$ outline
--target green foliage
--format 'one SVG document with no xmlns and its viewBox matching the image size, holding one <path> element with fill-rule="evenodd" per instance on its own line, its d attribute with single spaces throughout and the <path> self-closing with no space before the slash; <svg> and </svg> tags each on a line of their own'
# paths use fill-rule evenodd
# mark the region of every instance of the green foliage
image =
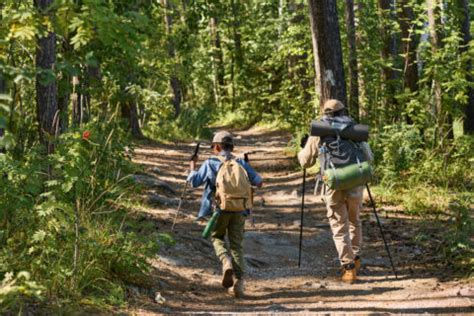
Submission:
<svg viewBox="0 0 474 316">
<path fill-rule="evenodd" d="M 21 271 L 16 276 L 11 272 L 5 274 L 3 279 L 0 284 L 0 312 L 5 313 L 8 311 L 14 311 L 21 312 L 23 308 L 25 308 L 30 299 L 40 300 L 45 289 L 32 280 L 29 272 Z"/>
<path fill-rule="evenodd" d="M 408 211 L 419 214 L 426 212 L 442 212 L 446 210 L 451 199 L 451 195 L 458 191 L 462 192 L 471 190 L 474 179 L 474 161 L 471 154 L 474 150 L 474 140 L 472 136 L 463 136 L 458 138 L 451 144 L 443 148 L 429 149 L 425 147 L 426 142 L 421 135 L 421 131 L 405 124 L 386 126 L 382 133 L 378 134 L 372 144 L 377 162 L 376 171 L 379 178 L 380 185 L 388 190 L 393 190 L 392 201 L 403 204 Z M 430 131 L 424 131 L 426 135 Z"/>
<path fill-rule="evenodd" d="M 142 281 L 149 268 L 147 257 L 154 255 L 157 249 L 156 237 L 150 236 L 146 239 L 122 228 L 128 215 L 124 204 L 134 191 L 128 175 L 135 170 L 125 147 L 129 142 L 120 126 L 111 122 L 92 122 L 87 126 L 90 137 L 77 132 L 65 133 L 57 140 L 54 153 L 45 160 L 40 147 L 33 147 L 20 161 L 12 159 L 10 155 L 2 155 L 0 202 L 0 229 L 1 233 L 0 274 L 5 276 L 7 272 L 20 267 L 30 272 L 32 280 L 45 288 L 44 295 L 51 300 L 61 302 L 89 296 L 109 304 L 124 304 L 124 285 Z"/>
</svg>

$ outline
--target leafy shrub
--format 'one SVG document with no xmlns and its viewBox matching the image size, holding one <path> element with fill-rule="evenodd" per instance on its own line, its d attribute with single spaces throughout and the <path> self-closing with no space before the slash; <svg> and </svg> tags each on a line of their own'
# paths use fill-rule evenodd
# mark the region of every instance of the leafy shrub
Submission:
<svg viewBox="0 0 474 316">
<path fill-rule="evenodd" d="M 0 161 L 0 171 L 4 176 L 0 178 L 0 277 L 4 277 L 9 271 L 26 270 L 31 273 L 31 279 L 45 288 L 44 295 L 51 301 L 61 302 L 90 296 L 109 304 L 120 304 L 124 302 L 124 284 L 141 281 L 150 267 L 146 259 L 156 253 L 156 239 L 152 235 L 149 242 L 130 231 L 124 231 L 123 227 L 128 215 L 125 205 L 134 191 L 129 175 L 135 170 L 130 158 L 130 149 L 124 145 L 130 143 L 119 125 L 108 121 L 103 123 L 93 122 L 86 126 L 87 133 L 73 132 L 62 134 L 55 143 L 55 151 L 45 159 L 41 146 L 35 146 L 25 153 L 22 160 L 16 160 L 5 154 Z"/>
<path fill-rule="evenodd" d="M 4 313 L 10 310 L 21 311 L 27 301 L 28 298 L 41 299 L 44 288 L 40 286 L 35 282 L 30 280 L 31 276 L 28 272 L 22 271 L 15 276 L 12 272 L 6 273 L 3 279 L 0 283 L 0 312 Z"/>
</svg>

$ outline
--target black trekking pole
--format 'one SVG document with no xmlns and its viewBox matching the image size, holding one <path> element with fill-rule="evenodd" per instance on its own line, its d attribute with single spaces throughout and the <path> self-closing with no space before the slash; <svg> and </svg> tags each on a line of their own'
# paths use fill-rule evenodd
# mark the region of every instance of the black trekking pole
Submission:
<svg viewBox="0 0 474 316">
<path fill-rule="evenodd" d="M 306 182 L 306 168 L 304 168 L 303 171 L 302 193 L 302 195 L 301 214 L 300 219 L 300 231 L 299 246 L 298 267 L 299 269 L 301 265 L 302 246 L 303 232 L 304 209 L 305 190 Z M 308 140 L 309 136 L 308 134 L 304 134 L 300 141 L 300 147 L 304 149 Z"/>
<path fill-rule="evenodd" d="M 253 215 L 253 210 L 249 209 L 249 218 L 251 222 L 253 229 L 255 226 L 255 219 Z M 253 152 L 244 152 L 244 161 L 248 163 L 249 163 L 249 154 Z M 252 195 L 254 194 L 254 190 L 252 187 Z"/>
<path fill-rule="evenodd" d="M 302 201 L 301 208 L 300 225 L 300 229 L 299 248 L 298 267 L 299 269 L 301 265 L 302 246 L 303 232 L 304 207 L 305 191 L 306 173 L 306 169 L 303 169 L 303 173 L 302 192 Z"/>
<path fill-rule="evenodd" d="M 376 206 L 370 190 L 368 184 L 366 184 L 366 188 L 372 205 L 374 214 L 376 218 L 385 247 L 387 253 L 389 258 L 393 273 L 394 273 L 395 279 L 399 280 L 393 263 L 391 254 L 387 243 L 384 234 L 381 223 L 378 216 L 376 209 Z"/>
<path fill-rule="evenodd" d="M 184 188 L 180 198 L 179 204 L 175 216 L 172 226 L 171 231 L 174 231 L 174 229 L 178 216 L 180 212 L 181 207 L 184 200 L 187 189 L 189 185 L 189 181 L 187 180 L 186 180 Z M 196 146 L 193 154 L 190 159 L 191 162 L 198 154 L 200 146 L 200 142 L 198 142 Z"/>
</svg>

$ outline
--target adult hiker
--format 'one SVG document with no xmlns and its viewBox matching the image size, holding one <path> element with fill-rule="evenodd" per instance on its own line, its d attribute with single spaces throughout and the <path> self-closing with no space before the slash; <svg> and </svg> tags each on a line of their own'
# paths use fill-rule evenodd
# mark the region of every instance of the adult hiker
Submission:
<svg viewBox="0 0 474 316">
<path fill-rule="evenodd" d="M 361 252 L 362 234 L 360 215 L 360 209 L 362 205 L 363 191 L 363 184 L 342 190 L 329 189 L 324 185 L 322 194 L 327 210 L 327 215 L 332 232 L 342 270 L 342 280 L 349 283 L 354 282 L 357 278 L 357 273 L 360 268 L 361 262 L 360 256 Z M 298 159 L 302 167 L 307 168 L 315 164 L 319 156 L 322 174 L 324 178 L 324 170 L 363 161 L 372 160 L 372 154 L 367 143 L 358 143 L 336 136 L 329 136 L 322 138 L 315 136 L 309 136 L 303 149 L 298 153 Z M 342 102 L 332 99 L 324 102 L 322 122 L 337 122 L 337 124 L 353 124 L 353 120 L 348 115 Z"/>
<path fill-rule="evenodd" d="M 243 297 L 244 293 L 244 282 L 245 266 L 243 250 L 243 246 L 245 219 L 252 205 L 251 186 L 262 187 L 262 179 L 248 163 L 243 159 L 236 158 L 232 153 L 234 146 L 234 138 L 228 131 L 222 131 L 215 134 L 212 141 L 212 150 L 214 155 L 205 161 L 199 170 L 195 171 L 198 157 L 194 158 L 190 163 L 191 172 L 187 179 L 193 188 L 204 184 L 206 189 L 203 199 L 208 199 L 202 205 L 199 216 L 206 215 L 210 212 L 212 203 L 211 198 L 215 197 L 216 203 L 215 212 L 219 212 L 219 216 L 211 234 L 211 240 L 217 256 L 222 264 L 222 286 L 228 289 L 231 294 L 238 298 Z M 231 249 L 227 249 L 225 240 L 226 235 Z M 213 192 L 207 195 L 206 192 Z"/>
</svg>

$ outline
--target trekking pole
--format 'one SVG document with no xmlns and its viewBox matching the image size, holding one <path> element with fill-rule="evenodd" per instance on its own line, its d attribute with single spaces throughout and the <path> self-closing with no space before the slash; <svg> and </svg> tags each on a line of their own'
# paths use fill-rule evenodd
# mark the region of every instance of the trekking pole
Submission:
<svg viewBox="0 0 474 316">
<path fill-rule="evenodd" d="M 306 173 L 306 169 L 303 169 L 303 173 L 302 192 L 302 202 L 301 207 L 300 226 L 300 231 L 299 248 L 298 267 L 299 269 L 301 265 L 302 246 L 303 232 L 304 207 L 305 191 Z"/>
<path fill-rule="evenodd" d="M 249 209 L 249 218 L 251 222 L 253 229 L 255 226 L 255 219 L 253 215 L 253 210 Z M 249 152 L 245 152 L 244 155 L 244 161 L 248 163 L 249 163 L 249 156 L 248 158 Z M 252 189 L 252 196 L 253 194 L 253 187 Z"/>
<path fill-rule="evenodd" d="M 303 231 L 304 208 L 305 191 L 306 181 L 306 168 L 304 168 L 303 171 L 302 193 L 301 213 L 300 218 L 300 230 L 299 247 L 298 264 L 298 268 L 300 268 L 301 264 L 302 247 Z M 300 147 L 304 149 L 308 140 L 309 136 L 308 134 L 304 134 L 300 141 Z"/>
<path fill-rule="evenodd" d="M 387 243 L 384 234 L 380 220 L 376 211 L 376 208 L 374 200 L 372 197 L 368 184 L 366 184 L 366 188 L 372 205 L 374 214 L 376 218 L 385 247 L 387 253 L 389 258 L 393 273 L 395 275 L 395 279 L 399 280 L 393 263 L 391 254 Z"/>
<path fill-rule="evenodd" d="M 187 179 L 182 193 L 180 199 L 177 211 L 176 211 L 172 226 L 171 231 L 174 231 L 174 229 L 178 216 L 180 212 L 181 207 L 184 200 L 187 189 L 189 185 L 189 181 Z M 199 141 L 195 148 L 194 152 L 190 159 L 191 162 L 197 155 L 199 151 L 200 146 L 200 142 Z"/>
</svg>

